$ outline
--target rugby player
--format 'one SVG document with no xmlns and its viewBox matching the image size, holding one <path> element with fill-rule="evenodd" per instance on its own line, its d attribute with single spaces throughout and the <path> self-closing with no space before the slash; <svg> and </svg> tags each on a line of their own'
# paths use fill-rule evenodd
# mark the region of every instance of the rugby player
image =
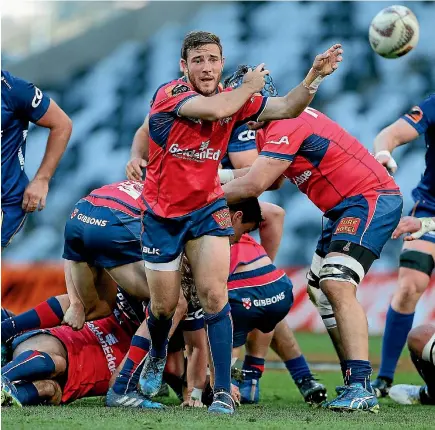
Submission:
<svg viewBox="0 0 435 430">
<path fill-rule="evenodd" d="M 1 161 L 2 179 L 1 196 L 1 245 L 2 249 L 8 246 L 14 236 L 23 226 L 27 213 L 44 209 L 49 187 L 49 183 L 66 148 L 72 131 L 72 122 L 62 109 L 36 86 L 12 75 L 8 71 L 1 70 L 1 134 L 2 138 Z M 24 170 L 26 145 L 29 122 L 50 129 L 44 156 L 34 178 L 30 182 Z"/>
<path fill-rule="evenodd" d="M 381 364 L 377 379 L 372 384 L 378 396 L 386 396 L 393 380 L 398 360 L 413 324 L 415 308 L 421 296 L 429 285 L 431 274 L 434 268 L 435 248 L 435 232 L 428 231 L 417 239 L 405 242 L 400 258 L 398 281 L 398 287 L 393 296 L 387 315 L 383 340 Z M 435 217 L 435 94 L 432 94 L 419 105 L 414 107 L 407 113 L 379 133 L 374 142 L 375 155 L 378 161 L 393 172 L 398 168 L 391 154 L 395 148 L 411 141 L 424 133 L 427 150 L 426 155 L 426 169 L 420 181 L 412 193 L 415 204 L 410 215 L 417 217 Z"/>
<path fill-rule="evenodd" d="M 409 332 L 407 344 L 410 351 L 411 358 L 418 372 L 427 385 L 422 386 L 418 386 L 402 384 L 392 386 L 389 391 L 389 396 L 398 403 L 407 405 L 412 404 L 435 405 L 435 326 L 429 324 L 416 327 Z"/>
<path fill-rule="evenodd" d="M 332 329 L 337 327 L 335 341 L 341 351 L 340 357 L 346 387 L 337 398 L 324 405 L 333 410 L 354 410 L 359 409 L 377 412 L 379 407 L 376 397 L 372 391 L 369 379 L 372 371 L 368 356 L 368 335 L 367 322 L 363 309 L 356 298 L 356 289 L 375 259 L 379 258 L 383 247 L 399 222 L 403 204 L 399 188 L 388 174 L 360 143 L 337 124 L 317 110 L 307 108 L 298 118 L 271 122 L 257 132 L 256 140 L 260 155 L 246 175 L 246 168 L 233 174 L 242 176 L 224 185 L 224 192 L 229 204 L 251 196 L 258 196 L 279 178 L 281 174 L 290 179 L 323 212 L 328 220 L 315 252 L 309 276 L 309 289 L 327 328 Z M 238 86 L 246 68 L 242 68 L 233 75 L 233 85 Z"/>
<path fill-rule="evenodd" d="M 250 119 L 261 120 L 295 117 L 310 103 L 321 79 L 335 70 L 342 58 L 341 45 L 335 45 L 316 59 L 304 82 L 284 97 L 270 99 L 255 94 L 263 88 L 268 71 L 263 69 L 263 64 L 248 72 L 241 87 L 233 91 L 223 91 L 219 84 L 224 66 L 221 43 L 218 37 L 208 32 L 191 32 L 185 37 L 181 51 L 180 69 L 184 77 L 159 86 L 153 98 L 149 118 L 149 159 L 142 200 L 144 212 L 142 241 L 144 257 L 151 298 L 148 314 L 148 326 L 153 346 L 146 358 L 140 381 L 141 391 L 150 398 L 159 391 L 166 359 L 168 335 L 177 301 L 180 282 L 179 269 L 182 251 L 185 251 L 191 265 L 204 315 L 213 364 L 216 377 L 214 383 L 215 399 L 208 411 L 233 414 L 235 408 L 230 395 L 231 353 L 232 349 L 230 312 L 226 287 L 229 264 L 229 236 L 233 233 L 229 214 L 217 176 L 218 165 L 224 154 L 230 134 L 236 122 Z"/>
<path fill-rule="evenodd" d="M 316 381 L 311 373 L 305 358 L 291 329 L 285 321 L 281 321 L 274 328 L 272 342 L 269 333 L 265 334 L 255 328 L 248 334 L 245 346 L 248 355 L 244 357 L 243 369 L 247 371 L 248 381 L 242 383 L 249 385 L 254 383 L 259 387 L 258 382 L 255 378 L 249 382 L 251 362 L 260 360 L 264 363 L 265 354 L 270 346 L 282 360 L 302 395 L 307 403 L 320 403 L 326 399 L 326 390 L 324 386 Z M 234 129 L 228 145 L 227 153 L 221 163 L 223 170 L 219 170 L 219 174 L 232 172 L 224 169 L 240 169 L 251 166 L 258 156 L 256 144 L 256 131 L 250 129 L 246 123 Z M 264 250 L 264 254 L 273 262 L 277 254 L 282 237 L 285 212 L 281 207 L 272 204 L 260 202 L 264 220 L 261 222 L 259 231 L 261 246 Z M 271 97 L 277 95 L 276 89 L 270 77 L 270 81 L 260 93 Z M 248 398 L 243 393 L 252 391 L 242 387 L 242 403 L 248 402 Z M 244 245 L 253 251 L 258 245 L 255 241 Z M 233 250 L 239 247 L 234 245 L 231 250 L 231 262 L 233 259 Z M 224 81 L 224 88 L 228 87 L 229 79 Z M 255 400 L 260 396 L 256 388 L 255 393 Z"/>
<path fill-rule="evenodd" d="M 111 376 L 127 352 L 133 335 L 141 321 L 136 317 L 140 314 L 142 305 L 118 289 L 116 308 L 111 316 L 95 321 L 86 323 L 81 330 L 74 330 L 70 327 L 64 326 L 47 329 L 32 330 L 18 336 L 13 341 L 13 358 L 11 362 L 2 367 L 2 405 L 32 405 L 44 403 L 53 404 L 65 404 L 86 396 L 101 396 L 107 393 Z M 161 404 L 143 398 L 136 406 L 140 408 L 162 408 Z M 64 310 L 70 305 L 68 295 L 55 297 Z"/>
</svg>

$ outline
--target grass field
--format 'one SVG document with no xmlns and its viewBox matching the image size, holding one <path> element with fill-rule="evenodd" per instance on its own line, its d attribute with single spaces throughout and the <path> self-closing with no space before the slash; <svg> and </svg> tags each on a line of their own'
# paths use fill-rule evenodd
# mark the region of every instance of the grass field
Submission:
<svg viewBox="0 0 435 430">
<path fill-rule="evenodd" d="M 235 417 L 209 416 L 206 410 L 183 410 L 177 406 L 174 397 L 163 401 L 169 405 L 164 412 L 142 411 L 126 409 L 109 409 L 103 407 L 102 399 L 94 398 L 84 399 L 68 406 L 60 407 L 29 407 L 22 409 L 2 409 L 2 429 L 37 429 L 46 430 L 81 429 L 85 430 L 114 429 L 144 430 L 149 429 L 213 429 L 218 428 L 251 429 L 331 429 L 346 430 L 378 428 L 382 430 L 397 429 L 435 429 L 435 408 L 418 406 L 405 407 L 397 405 L 388 399 L 382 400 L 380 413 L 376 415 L 365 413 L 333 413 L 326 410 L 311 408 L 305 404 L 287 372 L 283 370 L 267 370 L 261 381 L 261 404 L 254 406 L 244 406 L 238 409 Z M 297 337 L 310 362 L 319 362 L 317 355 L 334 357 L 329 341 L 324 336 L 302 334 Z M 409 366 L 406 359 L 396 377 L 396 382 L 421 384 L 419 377 Z M 329 371 L 317 373 L 332 396 L 335 387 L 342 380 L 339 372 Z M 380 338 L 373 338 L 370 345 L 371 355 L 375 363 L 379 361 Z"/>
</svg>

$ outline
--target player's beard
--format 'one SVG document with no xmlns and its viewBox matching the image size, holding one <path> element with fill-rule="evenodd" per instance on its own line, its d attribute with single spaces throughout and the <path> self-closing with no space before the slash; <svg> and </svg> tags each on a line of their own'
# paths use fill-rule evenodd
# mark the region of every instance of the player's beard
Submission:
<svg viewBox="0 0 435 430">
<path fill-rule="evenodd" d="M 204 89 L 199 77 L 197 78 L 191 74 L 189 70 L 187 70 L 187 77 L 194 90 L 200 94 L 204 96 L 210 96 L 216 93 L 216 91 L 220 82 L 222 76 L 222 72 L 220 73 L 219 74 L 214 82 L 214 84 L 213 88 L 209 87 L 211 88 Z"/>
</svg>

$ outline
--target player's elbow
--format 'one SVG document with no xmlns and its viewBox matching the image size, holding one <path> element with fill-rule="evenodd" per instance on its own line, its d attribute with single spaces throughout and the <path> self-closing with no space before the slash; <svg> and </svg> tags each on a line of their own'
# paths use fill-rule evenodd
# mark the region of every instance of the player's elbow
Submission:
<svg viewBox="0 0 435 430">
<path fill-rule="evenodd" d="M 277 205 L 270 203 L 266 202 L 262 202 L 261 205 L 262 212 L 265 219 L 266 220 L 275 223 L 280 222 L 280 223 L 284 221 L 285 215 L 285 210 L 281 207 Z"/>
</svg>

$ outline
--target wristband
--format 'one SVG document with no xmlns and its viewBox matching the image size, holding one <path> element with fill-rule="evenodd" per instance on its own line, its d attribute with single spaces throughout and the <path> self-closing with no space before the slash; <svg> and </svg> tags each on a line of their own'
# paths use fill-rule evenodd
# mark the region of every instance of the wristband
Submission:
<svg viewBox="0 0 435 430">
<path fill-rule="evenodd" d="M 310 85 L 307 84 L 304 78 L 302 85 L 308 90 L 310 94 L 315 94 L 321 82 L 323 81 L 324 77 L 320 76 L 317 76 Z M 311 72 L 312 68 L 310 71 Z"/>
<path fill-rule="evenodd" d="M 389 158 L 386 165 L 387 169 L 397 169 L 397 167 L 398 167 L 396 162 L 392 156 L 389 150 L 382 150 L 375 154 L 375 159 L 378 159 L 378 156 L 382 155 L 385 156 L 389 157 Z"/>
<path fill-rule="evenodd" d="M 203 390 L 198 388 L 193 388 L 191 395 L 191 400 L 201 400 L 202 398 L 202 394 Z"/>
<path fill-rule="evenodd" d="M 233 170 L 229 169 L 218 169 L 218 173 L 220 181 L 221 184 L 225 184 L 233 180 L 234 178 L 234 174 Z"/>
<path fill-rule="evenodd" d="M 411 235 L 413 238 L 417 239 L 424 235 L 425 234 L 431 231 L 435 231 L 435 221 L 433 218 L 429 217 L 425 217 L 423 218 L 418 218 L 421 222 L 422 226 L 419 230 Z"/>
</svg>

